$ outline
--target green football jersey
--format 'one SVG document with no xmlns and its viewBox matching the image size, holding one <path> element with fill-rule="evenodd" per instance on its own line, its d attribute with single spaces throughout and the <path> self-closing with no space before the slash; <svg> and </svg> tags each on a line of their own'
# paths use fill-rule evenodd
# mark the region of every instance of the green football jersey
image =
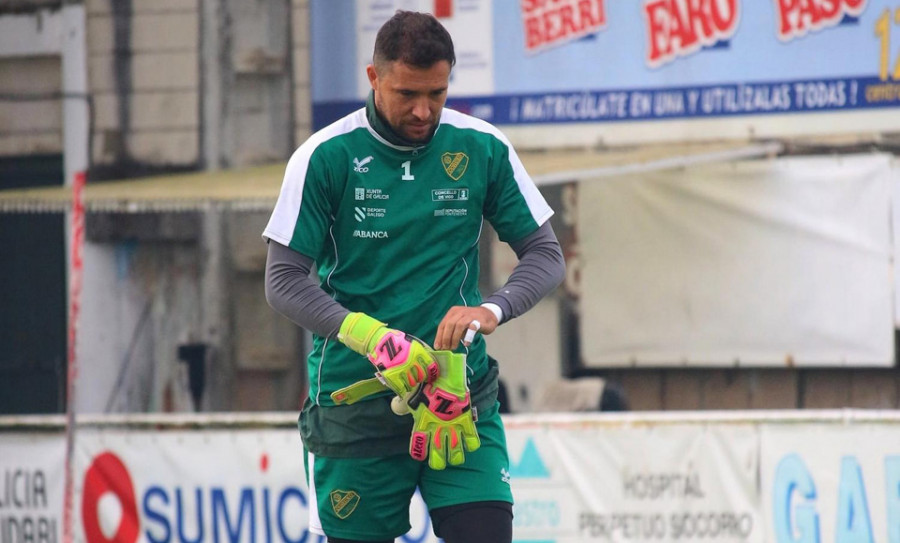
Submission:
<svg viewBox="0 0 900 543">
<path fill-rule="evenodd" d="M 288 163 L 280 195 L 263 235 L 315 260 L 322 288 L 348 310 L 368 314 L 432 345 L 438 324 L 452 305 L 480 305 L 478 248 L 484 218 L 490 222 L 502 241 L 515 241 L 532 233 L 553 214 L 508 141 L 492 124 L 445 108 L 433 138 L 425 145 L 414 147 L 397 146 L 384 139 L 370 124 L 364 107 L 314 134 L 293 155 Z M 311 401 L 323 406 L 334 405 L 329 394 L 356 381 L 373 377 L 371 363 L 336 340 L 316 336 L 308 359 Z M 459 350 L 466 353 L 470 380 L 477 380 L 488 370 L 484 343 L 480 335 L 466 350 L 461 344 Z"/>
</svg>

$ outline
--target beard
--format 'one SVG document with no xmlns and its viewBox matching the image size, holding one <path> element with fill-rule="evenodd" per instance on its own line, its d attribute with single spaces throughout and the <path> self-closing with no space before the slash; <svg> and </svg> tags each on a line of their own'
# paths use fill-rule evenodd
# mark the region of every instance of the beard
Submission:
<svg viewBox="0 0 900 543">
<path fill-rule="evenodd" d="M 404 139 L 412 143 L 426 143 L 431 140 L 437 128 L 438 124 L 439 123 L 435 122 L 429 125 L 423 133 L 421 128 L 417 127 L 416 128 L 415 132 L 419 134 L 418 136 L 407 129 L 409 127 L 391 125 L 392 130 Z"/>
</svg>

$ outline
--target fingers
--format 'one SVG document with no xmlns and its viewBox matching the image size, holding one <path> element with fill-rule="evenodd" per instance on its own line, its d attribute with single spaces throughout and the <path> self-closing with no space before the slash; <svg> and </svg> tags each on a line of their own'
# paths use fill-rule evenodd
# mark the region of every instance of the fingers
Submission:
<svg viewBox="0 0 900 543">
<path fill-rule="evenodd" d="M 464 337 L 462 341 L 465 346 L 469 346 L 474 339 L 476 332 L 480 330 L 481 326 L 480 321 L 476 320 L 472 320 L 467 329 Z"/>
<path fill-rule="evenodd" d="M 453 350 L 458 347 L 472 320 L 477 320 L 463 312 L 450 310 L 439 326 L 435 341 L 435 348 L 439 350 Z"/>
<path fill-rule="evenodd" d="M 474 307 L 454 306 L 447 313 L 439 325 L 435 339 L 434 348 L 440 350 L 454 350 L 461 344 L 467 348 L 474 341 L 476 333 L 488 334 L 494 331 L 497 325 L 496 316 L 488 309 L 478 306 Z"/>
</svg>

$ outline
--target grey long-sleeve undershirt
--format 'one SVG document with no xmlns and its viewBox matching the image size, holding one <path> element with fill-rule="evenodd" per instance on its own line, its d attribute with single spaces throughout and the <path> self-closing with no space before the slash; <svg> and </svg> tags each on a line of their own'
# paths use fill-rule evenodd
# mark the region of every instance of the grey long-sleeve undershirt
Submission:
<svg viewBox="0 0 900 543">
<path fill-rule="evenodd" d="M 273 241 L 269 241 L 265 277 L 265 292 L 268 303 L 277 311 L 298 325 L 320 336 L 334 338 L 349 311 L 330 297 L 310 274 L 314 261 L 309 257 Z M 522 239 L 509 244 L 519 260 L 506 283 L 496 292 L 487 297 L 483 302 L 495 304 L 501 308 L 504 322 L 521 315 L 533 307 L 543 297 L 561 283 L 565 274 L 565 264 L 560 245 L 550 225 L 547 221 L 538 230 Z"/>
</svg>

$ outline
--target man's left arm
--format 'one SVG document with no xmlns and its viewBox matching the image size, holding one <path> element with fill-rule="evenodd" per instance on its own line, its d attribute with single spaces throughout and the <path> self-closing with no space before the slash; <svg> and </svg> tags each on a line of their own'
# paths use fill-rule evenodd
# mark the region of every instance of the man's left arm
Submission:
<svg viewBox="0 0 900 543">
<path fill-rule="evenodd" d="M 506 283 L 494 293 L 487 297 L 479 307 L 454 306 L 445 315 L 438 327 L 435 342 L 435 349 L 453 350 L 466 335 L 467 330 L 476 330 L 483 334 L 490 334 L 502 323 L 524 314 L 561 283 L 565 276 L 565 263 L 560 244 L 548 220 L 537 230 L 521 239 L 509 244 L 519 259 Z M 475 320 L 480 326 L 472 325 Z"/>
</svg>

